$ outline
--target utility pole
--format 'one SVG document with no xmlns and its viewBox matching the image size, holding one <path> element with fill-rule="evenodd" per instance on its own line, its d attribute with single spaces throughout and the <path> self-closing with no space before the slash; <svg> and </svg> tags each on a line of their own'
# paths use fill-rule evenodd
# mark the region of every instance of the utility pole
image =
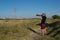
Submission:
<svg viewBox="0 0 60 40">
<path fill-rule="evenodd" d="M 14 8 L 14 19 L 16 19 L 16 8 Z"/>
</svg>

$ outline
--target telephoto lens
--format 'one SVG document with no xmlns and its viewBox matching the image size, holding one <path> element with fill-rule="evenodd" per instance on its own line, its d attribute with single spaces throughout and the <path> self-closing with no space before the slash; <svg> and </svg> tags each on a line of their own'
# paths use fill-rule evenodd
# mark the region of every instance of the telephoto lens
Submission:
<svg viewBox="0 0 60 40">
<path fill-rule="evenodd" d="M 40 16 L 42 15 L 36 14 L 36 16 Z"/>
</svg>

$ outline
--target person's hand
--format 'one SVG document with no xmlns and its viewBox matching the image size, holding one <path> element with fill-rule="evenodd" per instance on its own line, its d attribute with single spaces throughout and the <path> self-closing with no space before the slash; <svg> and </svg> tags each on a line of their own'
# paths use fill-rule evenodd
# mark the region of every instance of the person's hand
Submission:
<svg viewBox="0 0 60 40">
<path fill-rule="evenodd" d="M 41 21 L 42 20 L 42 16 L 40 16 Z"/>
</svg>

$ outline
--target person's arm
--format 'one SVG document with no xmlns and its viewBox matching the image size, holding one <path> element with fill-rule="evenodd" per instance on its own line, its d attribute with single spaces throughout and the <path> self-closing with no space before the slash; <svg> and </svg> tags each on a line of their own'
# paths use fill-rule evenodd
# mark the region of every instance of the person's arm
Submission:
<svg viewBox="0 0 60 40">
<path fill-rule="evenodd" d="M 40 16 L 41 21 L 42 20 L 42 16 Z"/>
</svg>

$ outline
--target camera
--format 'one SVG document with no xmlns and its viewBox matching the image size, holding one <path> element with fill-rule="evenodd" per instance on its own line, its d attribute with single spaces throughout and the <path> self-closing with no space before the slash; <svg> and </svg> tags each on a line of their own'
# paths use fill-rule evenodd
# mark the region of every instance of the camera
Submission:
<svg viewBox="0 0 60 40">
<path fill-rule="evenodd" d="M 41 16 L 43 15 L 36 14 L 36 16 Z"/>
</svg>

